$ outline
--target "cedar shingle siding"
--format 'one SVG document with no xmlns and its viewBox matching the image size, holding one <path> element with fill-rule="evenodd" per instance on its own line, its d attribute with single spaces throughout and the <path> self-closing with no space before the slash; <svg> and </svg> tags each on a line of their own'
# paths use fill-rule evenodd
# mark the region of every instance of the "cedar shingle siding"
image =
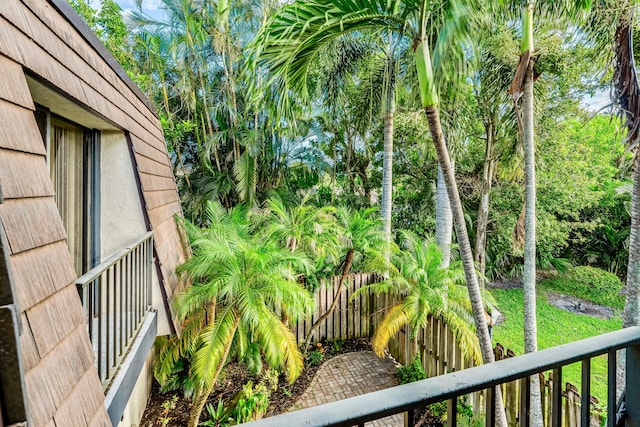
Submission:
<svg viewBox="0 0 640 427">
<path fill-rule="evenodd" d="M 32 426 L 55 426 L 110 425 L 104 405 L 104 395 L 93 360 L 94 356 L 84 324 L 81 304 L 74 282 L 77 275 L 66 247 L 66 234 L 53 197 L 54 191 L 45 159 L 45 149 L 34 115 L 35 106 L 26 79 L 27 75 L 128 134 L 132 142 L 150 227 L 154 230 L 156 251 L 161 273 L 160 281 L 169 299 L 182 289 L 174 268 L 185 259 L 185 252 L 173 215 L 181 215 L 181 208 L 159 121 L 146 99 L 133 89 L 121 70 L 107 62 L 109 58 L 95 48 L 95 40 L 91 40 L 63 0 L 0 0 L 0 223 L 5 233 L 16 302 L 21 312 L 22 330 L 20 341 L 26 393 Z"/>
</svg>

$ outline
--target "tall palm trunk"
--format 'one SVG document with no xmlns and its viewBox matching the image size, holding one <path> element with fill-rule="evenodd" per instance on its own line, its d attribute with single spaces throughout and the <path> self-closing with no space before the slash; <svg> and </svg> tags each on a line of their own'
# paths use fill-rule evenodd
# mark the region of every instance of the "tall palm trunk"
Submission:
<svg viewBox="0 0 640 427">
<path fill-rule="evenodd" d="M 525 352 L 537 352 L 536 286 L 536 189 L 535 156 L 534 121 L 533 115 L 534 105 L 533 83 L 534 61 L 529 59 L 524 80 L 522 109 L 523 117 L 523 136 L 525 171 L 525 234 L 523 284 L 524 292 L 524 342 Z M 533 19 L 534 1 L 530 0 L 523 6 L 522 15 L 522 57 L 529 57 L 534 52 L 533 37 Z M 531 380 L 531 398 L 530 421 L 532 425 L 542 425 L 542 416 L 540 390 L 538 375 L 532 375 Z"/>
<path fill-rule="evenodd" d="M 393 139 L 394 125 L 395 99 L 392 89 L 386 104 L 386 109 L 384 119 L 384 141 L 383 164 L 382 196 L 381 205 L 384 235 L 387 243 L 387 247 L 385 251 L 385 256 L 388 260 L 390 256 L 389 249 L 391 238 L 391 224 L 392 202 L 392 176 L 393 154 Z"/>
<path fill-rule="evenodd" d="M 429 127 L 437 154 L 438 161 L 442 169 L 452 211 L 456 233 L 475 324 L 484 363 L 491 363 L 495 361 L 492 345 L 475 268 L 471 247 L 464 219 L 464 214 L 453 170 L 443 134 L 437 105 L 438 98 L 434 83 L 433 72 L 428 45 L 422 41 L 428 39 L 423 35 L 416 45 L 415 59 L 420 88 L 422 104 L 429 123 Z M 496 404 L 496 427 L 507 427 L 506 418 L 501 390 L 499 386 L 495 388 Z"/>
<path fill-rule="evenodd" d="M 486 129 L 486 138 L 487 136 L 485 158 L 483 168 L 482 185 L 479 205 L 477 215 L 474 257 L 478 271 L 479 279 L 484 283 L 486 267 L 486 243 L 490 201 L 490 196 L 496 164 L 494 156 L 494 147 L 495 143 L 493 122 L 491 120 Z"/>
<path fill-rule="evenodd" d="M 637 326 L 640 325 L 640 150 L 636 149 L 634 152 L 634 178 L 631 203 L 631 219 L 628 270 L 626 283 L 627 287 L 626 300 L 623 319 L 623 327 Z"/>
<path fill-rule="evenodd" d="M 238 328 L 240 320 L 240 316 L 237 316 L 234 322 L 234 324 L 231 330 L 225 346 L 223 356 L 220 361 L 220 363 L 215 372 L 210 384 L 203 389 L 195 396 L 193 405 L 189 416 L 188 427 L 198 427 L 201 414 L 207 401 L 209 396 L 214 389 L 218 378 L 228 356 L 233 340 L 234 335 Z"/>
<path fill-rule="evenodd" d="M 448 268 L 451 260 L 451 246 L 453 226 L 453 217 L 443 171 L 439 162 L 438 167 L 436 190 L 436 243 L 442 253 L 441 268 Z"/>
</svg>

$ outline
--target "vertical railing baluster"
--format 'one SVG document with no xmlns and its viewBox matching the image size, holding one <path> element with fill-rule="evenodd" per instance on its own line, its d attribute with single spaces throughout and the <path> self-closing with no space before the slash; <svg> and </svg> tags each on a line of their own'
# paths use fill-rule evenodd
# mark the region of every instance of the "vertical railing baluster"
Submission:
<svg viewBox="0 0 640 427">
<path fill-rule="evenodd" d="M 530 377 L 525 377 L 520 380 L 520 399 L 519 424 L 520 427 L 529 427 L 530 423 L 530 414 L 529 412 L 530 404 L 531 386 Z"/>
<path fill-rule="evenodd" d="M 140 264 L 141 266 L 140 251 L 139 247 L 135 249 L 136 265 L 136 299 L 137 303 L 136 308 L 136 328 L 137 330 L 141 319 L 141 294 L 140 290 L 141 286 L 141 271 Z"/>
<path fill-rule="evenodd" d="M 98 294 L 96 302 L 97 304 L 96 310 L 98 315 L 97 318 L 98 323 L 97 328 L 97 344 L 98 350 L 97 354 L 98 364 L 98 371 L 101 382 L 106 378 L 103 375 L 103 367 L 102 336 L 102 332 L 103 316 L 101 315 L 101 311 L 103 287 L 103 274 L 101 274 L 97 281 L 97 292 Z"/>
<path fill-rule="evenodd" d="M 125 282 L 124 289 L 124 293 L 126 301 L 124 314 L 125 318 L 125 339 L 124 343 L 125 347 L 129 347 L 129 338 L 131 335 L 131 278 L 129 272 L 129 254 L 122 259 L 122 265 L 124 269 Z"/>
<path fill-rule="evenodd" d="M 129 341 L 132 334 L 133 326 L 133 306 L 133 294 L 132 283 L 133 275 L 131 258 L 131 254 L 126 256 L 127 270 L 127 289 L 128 297 L 129 301 L 127 309 L 127 323 L 128 328 L 127 333 L 127 345 L 129 345 Z"/>
<path fill-rule="evenodd" d="M 88 317 L 88 333 L 93 347 L 94 336 L 93 315 L 93 297 L 94 299 L 93 292 L 94 282 L 92 281 L 85 285 L 85 289 L 87 293 L 87 299 L 84 301 L 87 307 Z"/>
<path fill-rule="evenodd" d="M 153 255 L 154 239 L 152 234 L 147 242 L 147 261 L 146 265 L 147 273 L 147 310 L 151 307 L 153 302 L 152 299 L 153 268 Z"/>
<path fill-rule="evenodd" d="M 118 305 L 117 316 L 117 322 L 115 328 L 117 332 L 118 340 L 118 352 L 117 354 L 119 359 L 122 356 L 123 350 L 122 323 L 123 325 L 122 318 L 123 309 L 122 304 L 122 266 L 120 261 L 116 265 L 116 282 L 114 286 L 114 290 L 117 294 Z"/>
<path fill-rule="evenodd" d="M 553 381 L 551 417 L 552 417 L 552 427 L 562 427 L 562 367 L 553 369 Z"/>
<path fill-rule="evenodd" d="M 111 285 L 111 268 L 106 270 L 105 302 L 105 311 L 104 315 L 105 319 L 105 354 L 106 374 L 105 379 L 111 378 L 111 368 L 110 345 L 110 322 L 111 312 L 110 307 Z"/>
<path fill-rule="evenodd" d="M 447 426 L 450 427 L 456 427 L 457 425 L 457 397 L 454 397 L 447 402 Z"/>
<path fill-rule="evenodd" d="M 615 427 L 616 403 L 616 378 L 617 358 L 616 351 L 615 350 L 608 352 L 608 378 L 607 393 L 608 397 L 607 402 L 607 427 Z"/>
<path fill-rule="evenodd" d="M 116 319 L 117 315 L 116 284 L 116 265 L 111 266 L 111 280 L 110 285 L 112 297 L 111 306 L 111 327 L 110 331 L 112 363 L 112 367 L 115 368 L 117 365 L 117 326 Z"/>
<path fill-rule="evenodd" d="M 413 409 L 411 409 L 407 411 L 406 416 L 406 420 L 405 427 L 414 427 L 415 425 L 415 410 Z"/>
<path fill-rule="evenodd" d="M 590 426 L 590 394 L 591 372 L 591 359 L 588 358 L 582 361 L 581 395 L 581 426 Z"/>
<path fill-rule="evenodd" d="M 485 404 L 486 422 L 486 426 L 491 426 L 495 425 L 495 388 L 489 388 L 484 390 L 485 396 Z"/>
</svg>

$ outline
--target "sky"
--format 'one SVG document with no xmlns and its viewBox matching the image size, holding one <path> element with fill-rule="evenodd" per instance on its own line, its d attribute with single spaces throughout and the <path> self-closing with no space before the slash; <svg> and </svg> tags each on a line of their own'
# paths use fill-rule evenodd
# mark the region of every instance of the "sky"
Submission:
<svg viewBox="0 0 640 427">
<path fill-rule="evenodd" d="M 157 19 L 162 17 L 162 0 L 142 0 L 142 8 L 143 12 L 144 12 L 152 17 Z M 120 6 L 125 14 L 130 10 L 137 9 L 135 5 L 135 0 L 115 0 Z M 99 8 L 100 0 L 90 0 L 91 6 L 95 9 Z"/>
</svg>

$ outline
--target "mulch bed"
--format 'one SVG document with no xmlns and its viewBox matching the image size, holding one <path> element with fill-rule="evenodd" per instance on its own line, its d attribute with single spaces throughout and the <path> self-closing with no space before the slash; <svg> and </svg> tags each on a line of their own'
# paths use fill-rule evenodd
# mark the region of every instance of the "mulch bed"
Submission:
<svg viewBox="0 0 640 427">
<path fill-rule="evenodd" d="M 339 355 L 358 351 L 371 350 L 369 339 L 355 339 L 342 342 L 341 345 L 334 346 L 330 344 L 323 345 L 317 348 L 323 353 L 322 363 L 306 367 L 294 384 L 289 384 L 285 377 L 281 375 L 278 389 L 271 394 L 269 408 L 265 416 L 271 416 L 285 412 L 299 399 L 308 387 L 319 368 L 330 359 Z M 191 401 L 184 398 L 181 392 L 161 393 L 158 384 L 154 381 L 152 391 L 140 425 L 144 427 L 167 426 L 183 426 L 187 424 L 191 407 Z M 216 407 L 220 398 L 227 402 L 231 401 L 250 379 L 256 384 L 259 380 L 249 373 L 244 366 L 234 363 L 226 367 L 217 388 L 211 395 L 208 401 Z M 175 401 L 175 408 L 169 409 Z M 203 416 L 207 416 L 205 409 Z"/>
</svg>

